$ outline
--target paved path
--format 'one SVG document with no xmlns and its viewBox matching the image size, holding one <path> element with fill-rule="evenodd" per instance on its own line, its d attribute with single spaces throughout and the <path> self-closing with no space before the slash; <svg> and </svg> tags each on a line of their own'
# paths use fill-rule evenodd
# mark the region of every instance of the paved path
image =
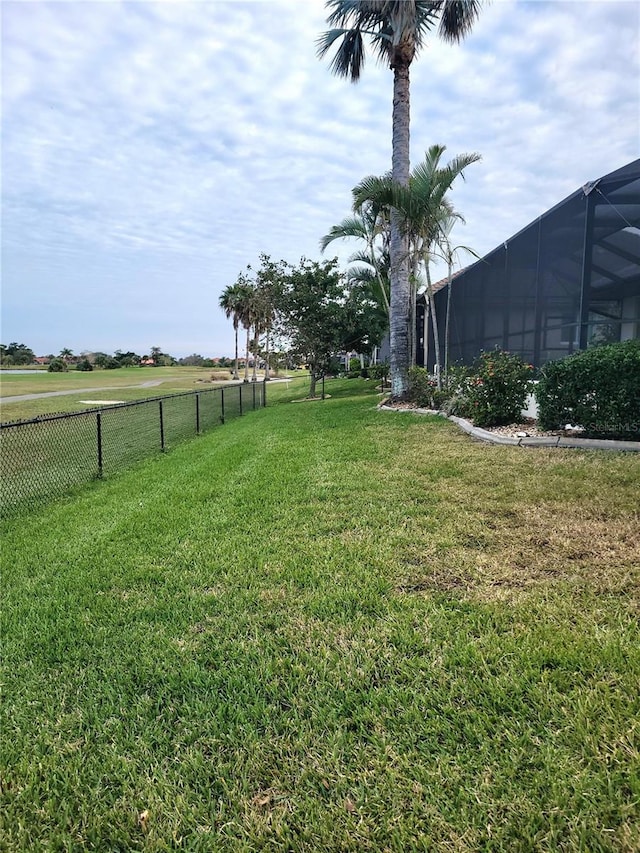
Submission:
<svg viewBox="0 0 640 853">
<path fill-rule="evenodd" d="M 103 386 L 87 388 L 77 388 L 70 390 L 66 390 L 1 397 L 0 404 L 33 400 L 44 398 L 78 394 L 84 394 L 107 390 L 116 392 L 125 388 L 145 388 L 159 386 L 164 380 L 151 380 L 143 383 L 132 385 L 115 387 L 111 386 Z"/>
</svg>

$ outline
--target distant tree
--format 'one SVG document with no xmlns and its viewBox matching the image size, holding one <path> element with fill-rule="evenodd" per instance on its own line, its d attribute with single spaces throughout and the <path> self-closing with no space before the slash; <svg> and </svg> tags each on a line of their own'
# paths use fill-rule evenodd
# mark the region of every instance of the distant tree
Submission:
<svg viewBox="0 0 640 853">
<path fill-rule="evenodd" d="M 224 312 L 227 318 L 231 319 L 233 324 L 235 339 L 235 357 L 233 377 L 235 380 L 239 380 L 239 375 L 238 366 L 239 362 L 238 353 L 238 332 L 242 313 L 244 293 L 243 282 L 240 277 L 235 283 L 227 286 L 219 297 L 219 306 Z"/>
<path fill-rule="evenodd" d="M 107 357 L 107 359 L 103 366 L 108 370 L 118 369 L 122 367 L 121 363 L 114 357 Z"/>
<path fill-rule="evenodd" d="M 132 351 L 123 352 L 117 349 L 113 357 L 118 361 L 122 367 L 135 366 L 139 365 L 142 357 Z"/>
<path fill-rule="evenodd" d="M 59 355 L 66 364 L 73 356 L 73 351 L 69 348 L 64 348 L 60 351 Z"/>
<path fill-rule="evenodd" d="M 258 339 L 260 334 L 265 334 L 264 360 L 265 364 L 265 380 L 269 381 L 271 339 L 280 296 L 282 292 L 283 280 L 286 273 L 286 265 L 283 261 L 273 262 L 268 254 L 261 253 L 260 258 L 261 265 L 256 274 L 256 292 L 254 298 L 254 325 L 256 336 L 255 352 L 256 360 L 259 352 Z M 255 361 L 254 363 L 254 380 L 255 378 Z"/>
<path fill-rule="evenodd" d="M 244 364 L 244 382 L 249 382 L 249 360 L 251 331 L 253 324 L 254 312 L 255 286 L 247 274 L 240 272 L 234 286 L 237 288 L 236 299 L 236 308 L 239 322 L 246 331 L 246 340 Z"/>
<path fill-rule="evenodd" d="M 93 362 L 95 366 L 100 368 L 104 368 L 110 357 L 106 353 L 102 352 L 97 352 L 93 354 Z"/>
<path fill-rule="evenodd" d="M 151 354 L 150 356 L 153 362 L 154 366 L 159 366 L 161 356 L 163 355 L 162 351 L 160 347 L 155 346 L 151 348 Z"/>
<path fill-rule="evenodd" d="M 388 316 L 385 306 L 378 298 L 379 290 L 378 284 L 373 277 L 362 280 L 347 277 L 349 289 L 344 306 L 341 327 L 341 349 L 347 352 L 353 351 L 372 355 L 375 348 L 379 347 L 388 327 Z"/>
<path fill-rule="evenodd" d="M 22 343 L 12 342 L 7 345 L 0 345 L 0 363 L 7 365 L 28 365 L 34 363 L 35 357 L 34 351 Z"/>
<path fill-rule="evenodd" d="M 79 360 L 76 365 L 76 370 L 83 372 L 89 372 L 94 370 L 93 365 L 88 358 L 84 358 Z"/>
<path fill-rule="evenodd" d="M 50 361 L 48 368 L 48 372 L 56 373 L 61 372 L 68 372 L 68 366 L 66 362 L 61 358 L 55 358 Z"/>
<path fill-rule="evenodd" d="M 201 355 L 197 354 L 193 354 L 182 358 L 178 360 L 178 364 L 185 366 L 205 366 L 205 359 Z"/>
</svg>

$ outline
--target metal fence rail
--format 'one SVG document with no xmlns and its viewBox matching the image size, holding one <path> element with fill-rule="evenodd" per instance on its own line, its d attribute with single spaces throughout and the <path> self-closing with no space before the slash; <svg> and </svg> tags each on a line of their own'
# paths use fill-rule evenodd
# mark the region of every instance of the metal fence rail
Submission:
<svg viewBox="0 0 640 853">
<path fill-rule="evenodd" d="M 0 517 L 8 516 L 62 495 L 72 487 L 114 473 L 156 453 L 167 451 L 177 444 L 247 412 L 266 405 L 265 383 L 258 382 L 170 395 L 80 412 L 37 417 L 33 419 L 0 424 Z"/>
</svg>

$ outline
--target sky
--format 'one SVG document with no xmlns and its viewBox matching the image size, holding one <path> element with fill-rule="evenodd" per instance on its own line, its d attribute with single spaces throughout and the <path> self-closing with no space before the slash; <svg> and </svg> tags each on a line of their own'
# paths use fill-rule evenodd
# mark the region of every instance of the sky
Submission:
<svg viewBox="0 0 640 853">
<path fill-rule="evenodd" d="M 27 344 L 40 356 L 62 350 L 148 353 L 153 345 L 178 358 L 194 353 L 209 357 L 234 354 L 233 328 L 218 306 L 219 295 L 249 265 L 258 266 L 260 252 L 296 264 L 303 257 L 320 261 L 319 239 L 351 212 L 351 188 L 367 175 L 385 173 L 391 166 L 392 72 L 369 57 L 358 85 L 336 77 L 316 55 L 316 37 L 327 28 L 324 0 L 217 0 L 146 2 L 103 0 L 2 0 L 2 248 L 1 339 Z M 471 35 L 457 47 L 432 36 L 411 68 L 411 165 L 416 165 L 433 142 L 446 145 L 445 160 L 463 152 L 480 152 L 482 161 L 469 167 L 450 195 L 467 222 L 452 233 L 454 240 L 484 255 L 579 187 L 640 157 L 640 4 L 635 0 L 495 0 L 484 7 Z M 325 257 L 338 256 L 343 267 L 357 245 L 344 242 L 331 244 Z"/>
</svg>

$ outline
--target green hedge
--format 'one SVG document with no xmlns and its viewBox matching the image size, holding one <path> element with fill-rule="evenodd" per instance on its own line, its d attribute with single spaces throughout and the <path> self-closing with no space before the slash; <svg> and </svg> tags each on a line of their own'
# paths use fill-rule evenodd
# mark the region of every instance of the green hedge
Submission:
<svg viewBox="0 0 640 853">
<path fill-rule="evenodd" d="M 541 371 L 541 378 L 536 390 L 540 426 L 544 429 L 560 429 L 568 423 L 584 427 L 585 435 L 596 437 L 635 439 L 640 438 L 640 339 L 599 346 L 545 365 Z"/>
</svg>

